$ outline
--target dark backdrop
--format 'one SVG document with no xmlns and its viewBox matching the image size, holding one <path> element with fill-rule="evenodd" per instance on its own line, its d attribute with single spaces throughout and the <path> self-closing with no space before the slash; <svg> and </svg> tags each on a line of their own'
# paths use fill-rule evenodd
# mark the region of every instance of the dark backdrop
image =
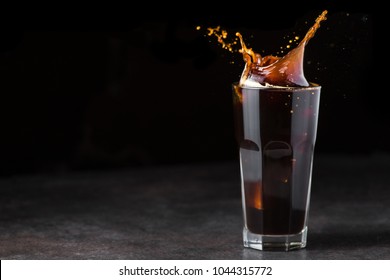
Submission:
<svg viewBox="0 0 390 280">
<path fill-rule="evenodd" d="M 232 160 L 238 158 L 233 130 L 231 83 L 239 79 L 243 66 L 241 56 L 224 51 L 214 39 L 206 36 L 205 27 L 221 25 L 232 35 L 239 30 L 249 46 L 262 54 L 276 54 L 294 33 L 302 38 L 317 16 L 322 12 L 322 8 L 308 8 L 297 12 L 287 10 L 251 16 L 231 12 L 209 15 L 190 15 L 182 13 L 154 16 L 145 13 L 139 18 L 112 15 L 101 21 L 69 19 L 64 25 L 53 16 L 50 23 L 23 21 L 19 24 L 8 23 L 2 27 L 0 62 L 0 134 L 0 172 L 1 176 L 35 172 L 52 172 L 87 169 Z M 373 88 L 373 36 L 374 14 L 369 9 L 355 7 L 343 8 L 330 7 L 327 19 L 307 46 L 305 54 L 305 71 L 307 79 L 322 85 L 320 112 L 316 150 L 317 154 L 336 153 L 356 155 L 389 152 L 389 126 L 385 104 Z"/>
</svg>

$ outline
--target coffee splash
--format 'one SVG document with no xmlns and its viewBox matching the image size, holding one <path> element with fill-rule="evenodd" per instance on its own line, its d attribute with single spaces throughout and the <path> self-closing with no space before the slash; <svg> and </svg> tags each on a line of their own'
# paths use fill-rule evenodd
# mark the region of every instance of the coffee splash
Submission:
<svg viewBox="0 0 390 280">
<path fill-rule="evenodd" d="M 258 87 L 269 86 L 292 87 L 306 87 L 311 85 L 305 78 L 303 67 L 305 46 L 314 35 L 320 26 L 321 21 L 326 20 L 327 10 L 324 10 L 317 18 L 313 26 L 308 31 L 305 36 L 298 45 L 284 56 L 282 57 L 270 55 L 262 57 L 259 53 L 254 52 L 251 48 L 247 48 L 242 36 L 239 32 L 235 33 L 241 45 L 240 53 L 242 53 L 245 64 L 239 83 L 241 86 Z M 223 48 L 233 52 L 233 47 L 237 44 L 237 40 L 230 43 L 227 42 L 227 31 L 223 30 L 219 26 L 215 28 L 208 28 L 208 36 L 215 36 Z M 201 27 L 197 27 L 198 31 Z"/>
</svg>

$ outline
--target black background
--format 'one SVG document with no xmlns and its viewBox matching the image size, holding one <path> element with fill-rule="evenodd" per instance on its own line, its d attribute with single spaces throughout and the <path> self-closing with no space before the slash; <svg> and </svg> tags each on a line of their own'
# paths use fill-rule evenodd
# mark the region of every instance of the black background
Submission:
<svg viewBox="0 0 390 280">
<path fill-rule="evenodd" d="M 241 56 L 224 51 L 213 38 L 207 37 L 205 28 L 219 25 L 227 30 L 231 36 L 238 30 L 242 33 L 247 44 L 262 55 L 273 54 L 288 42 L 286 38 L 294 33 L 302 38 L 322 10 L 329 9 L 328 17 L 306 47 L 305 58 L 305 74 L 308 80 L 319 83 L 322 87 L 316 152 L 320 154 L 339 153 L 353 155 L 366 155 L 389 152 L 389 125 L 385 102 L 380 99 L 381 92 L 374 90 L 374 13 L 365 5 L 361 7 L 321 6 L 295 10 L 287 8 L 270 10 L 256 3 L 251 8 L 260 12 L 251 14 L 240 12 L 233 7 L 227 12 L 188 14 L 192 5 L 178 5 L 178 12 L 150 14 L 148 10 L 129 9 L 118 12 L 66 14 L 46 13 L 44 19 L 38 14 L 5 19 L 1 29 L 0 78 L 0 175 L 7 176 L 17 174 L 157 165 L 232 160 L 238 157 L 234 138 L 231 91 L 231 83 L 239 79 L 243 66 Z"/>
</svg>

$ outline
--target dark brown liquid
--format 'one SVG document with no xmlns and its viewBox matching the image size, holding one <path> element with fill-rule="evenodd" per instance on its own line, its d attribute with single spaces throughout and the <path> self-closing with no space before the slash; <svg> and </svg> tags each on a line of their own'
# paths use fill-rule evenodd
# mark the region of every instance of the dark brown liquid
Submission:
<svg viewBox="0 0 390 280">
<path fill-rule="evenodd" d="M 251 49 L 247 48 L 240 33 L 236 34 L 240 39 L 245 66 L 239 84 L 234 86 L 234 96 L 236 136 L 240 149 L 240 158 L 245 221 L 247 229 L 253 233 L 267 235 L 277 235 L 298 234 L 303 230 L 306 224 L 308 206 L 310 195 L 312 160 L 316 135 L 320 92 L 320 88 L 311 86 L 304 76 L 303 65 L 304 50 L 307 43 L 314 35 L 319 26 L 321 21 L 326 19 L 326 9 L 316 20 L 315 24 L 311 27 L 299 45 L 283 57 L 268 56 L 262 57 Z M 247 85 L 256 85 L 256 88 L 248 88 Z"/>
<path fill-rule="evenodd" d="M 234 87 L 234 98 L 236 137 L 239 145 L 245 221 L 247 229 L 255 234 L 276 235 L 295 234 L 301 232 L 304 228 L 306 223 L 310 189 L 312 157 L 315 143 L 320 93 L 320 86 L 315 87 L 306 80 L 303 69 L 305 47 L 320 26 L 320 22 L 326 19 L 327 12 L 325 9 L 317 18 L 300 43 L 283 57 L 269 55 L 263 57 L 246 46 L 240 32 L 235 33 L 241 44 L 241 50 L 245 64 L 240 80 Z M 215 36 L 223 48 L 233 52 L 237 42 L 228 43 L 228 33 L 219 27 L 213 28 L 208 28 L 208 36 Z"/>
<path fill-rule="evenodd" d="M 234 99 L 236 136 L 240 149 L 240 159 L 242 167 L 243 193 L 245 208 L 245 219 L 247 228 L 253 233 L 274 235 L 279 234 L 297 234 L 304 228 L 310 189 L 312 158 L 316 136 L 320 91 L 320 87 L 294 88 L 243 88 L 236 85 L 234 89 Z"/>
</svg>

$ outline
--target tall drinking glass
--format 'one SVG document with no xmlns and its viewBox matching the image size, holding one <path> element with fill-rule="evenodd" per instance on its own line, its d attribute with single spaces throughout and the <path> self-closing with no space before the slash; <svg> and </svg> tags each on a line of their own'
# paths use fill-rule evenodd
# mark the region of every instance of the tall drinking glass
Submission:
<svg viewBox="0 0 390 280">
<path fill-rule="evenodd" d="M 244 222 L 243 235 L 243 242 L 245 247 L 261 250 L 283 250 L 287 251 L 306 247 L 313 157 L 316 138 L 321 86 L 312 83 L 309 87 L 262 87 L 258 88 L 242 87 L 237 83 L 233 83 L 233 99 L 235 119 L 235 133 L 239 148 L 242 200 Z"/>
</svg>

